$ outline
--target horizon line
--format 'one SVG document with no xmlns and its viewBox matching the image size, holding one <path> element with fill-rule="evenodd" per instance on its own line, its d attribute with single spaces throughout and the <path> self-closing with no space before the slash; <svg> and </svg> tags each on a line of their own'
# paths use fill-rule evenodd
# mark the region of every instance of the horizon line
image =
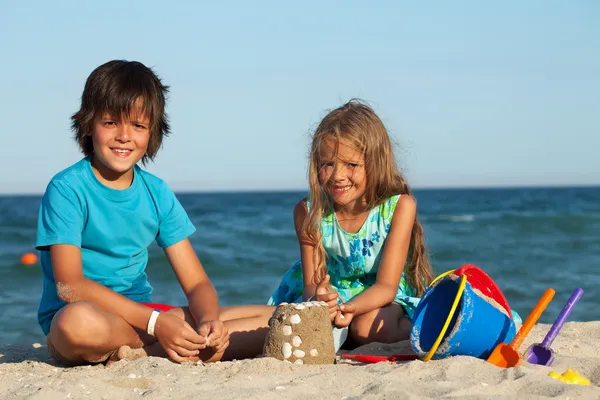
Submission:
<svg viewBox="0 0 600 400">
<path fill-rule="evenodd" d="M 522 184 L 500 185 L 487 186 L 483 185 L 479 186 L 475 185 L 471 186 L 467 185 L 461 186 L 416 186 L 410 188 L 415 191 L 450 191 L 455 190 L 459 191 L 476 190 L 505 190 L 540 189 L 587 189 L 600 188 L 600 183 L 598 184 Z M 174 193 L 183 195 L 190 194 L 222 194 L 245 193 L 291 193 L 308 192 L 308 188 L 283 188 L 279 189 L 271 188 L 258 188 L 254 189 L 244 188 L 223 188 L 219 189 L 172 189 Z M 0 197 L 37 197 L 42 196 L 44 192 L 33 191 L 29 192 L 10 191 L 4 192 L 0 191 Z"/>
</svg>

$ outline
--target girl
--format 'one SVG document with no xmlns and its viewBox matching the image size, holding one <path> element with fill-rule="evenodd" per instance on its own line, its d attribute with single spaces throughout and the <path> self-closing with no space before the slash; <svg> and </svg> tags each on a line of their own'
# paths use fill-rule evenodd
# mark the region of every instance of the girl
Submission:
<svg viewBox="0 0 600 400">
<path fill-rule="evenodd" d="M 288 271 L 268 303 L 275 305 L 284 302 L 296 302 L 313 298 L 328 302 L 331 319 L 335 327 L 349 330 L 349 336 L 357 345 L 375 341 L 389 343 L 408 339 L 411 326 L 410 320 L 421 296 L 433 277 L 424 242 L 423 231 L 416 214 L 416 204 L 408 185 L 396 166 L 391 141 L 382 122 L 370 107 L 356 100 L 352 100 L 328 114 L 320 123 L 312 139 L 309 172 L 310 196 L 298 203 L 294 211 L 294 222 L 301 251 L 301 260 Z M 344 340 L 341 332 L 342 339 L 336 337 L 336 351 Z"/>
<path fill-rule="evenodd" d="M 38 320 L 47 339 L 48 350 L 57 361 L 69 365 L 105 362 L 109 359 L 133 358 L 145 355 L 165 355 L 178 362 L 201 359 L 207 361 L 255 356 L 261 352 L 272 306 L 219 307 L 217 294 L 188 239 L 195 229 L 182 206 L 165 182 L 136 166 L 140 160 L 145 163 L 155 157 L 169 131 L 165 110 L 165 97 L 168 89 L 152 71 L 141 63 L 116 60 L 100 65 L 88 76 L 81 100 L 81 109 L 71 118 L 75 137 L 85 157 L 53 177 L 47 188 L 40 206 L 36 247 L 40 250 L 43 275 L 43 290 L 38 313 Z M 149 247 L 154 239 L 163 250 L 188 300 L 188 307 L 175 307 L 150 303 L 151 288 L 145 272 Z"/>
</svg>

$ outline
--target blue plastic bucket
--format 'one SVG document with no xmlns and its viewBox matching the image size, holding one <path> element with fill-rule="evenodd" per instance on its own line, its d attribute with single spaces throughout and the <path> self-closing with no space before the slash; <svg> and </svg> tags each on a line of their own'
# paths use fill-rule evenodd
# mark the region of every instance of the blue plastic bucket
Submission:
<svg viewBox="0 0 600 400">
<path fill-rule="evenodd" d="M 458 305 L 447 329 L 438 347 L 431 358 L 438 359 L 450 356 L 463 355 L 486 359 L 498 344 L 511 342 L 516 333 L 516 328 L 514 322 L 505 309 L 480 292 L 475 290 L 467 280 Z M 457 275 L 449 274 L 440 279 L 427 289 L 414 314 L 411 335 L 411 344 L 414 351 L 422 358 L 429 352 L 440 334 L 459 291 L 459 285 L 460 279 Z"/>
</svg>

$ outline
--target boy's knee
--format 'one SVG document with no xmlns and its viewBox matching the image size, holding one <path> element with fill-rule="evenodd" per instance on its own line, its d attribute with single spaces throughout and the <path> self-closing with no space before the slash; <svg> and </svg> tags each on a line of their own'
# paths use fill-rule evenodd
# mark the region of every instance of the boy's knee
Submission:
<svg viewBox="0 0 600 400">
<path fill-rule="evenodd" d="M 60 337 L 72 346 L 94 347 L 104 342 L 110 334 L 110 328 L 96 306 L 88 302 L 75 302 L 67 305 L 57 313 L 52 323 L 51 330 L 53 338 Z"/>
</svg>

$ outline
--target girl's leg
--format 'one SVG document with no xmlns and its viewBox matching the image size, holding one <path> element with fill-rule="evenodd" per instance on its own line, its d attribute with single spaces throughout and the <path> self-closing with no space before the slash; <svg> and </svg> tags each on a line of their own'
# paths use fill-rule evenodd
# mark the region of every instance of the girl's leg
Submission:
<svg viewBox="0 0 600 400">
<path fill-rule="evenodd" d="M 393 343 L 404 340 L 409 339 L 412 325 L 409 319 L 404 317 L 405 313 L 403 307 L 396 303 L 392 303 L 384 307 L 353 318 L 350 328 L 350 334 L 352 339 L 361 345 L 372 342 L 389 343 Z"/>
<path fill-rule="evenodd" d="M 141 338 L 138 332 L 119 316 L 102 310 L 91 302 L 75 302 L 67 305 L 55 314 L 47 339 L 48 349 L 51 355 L 59 362 L 69 365 L 78 365 L 103 362 L 108 359 L 114 351 L 125 345 L 135 348 L 143 346 L 145 341 L 152 339 L 144 333 Z"/>
</svg>

